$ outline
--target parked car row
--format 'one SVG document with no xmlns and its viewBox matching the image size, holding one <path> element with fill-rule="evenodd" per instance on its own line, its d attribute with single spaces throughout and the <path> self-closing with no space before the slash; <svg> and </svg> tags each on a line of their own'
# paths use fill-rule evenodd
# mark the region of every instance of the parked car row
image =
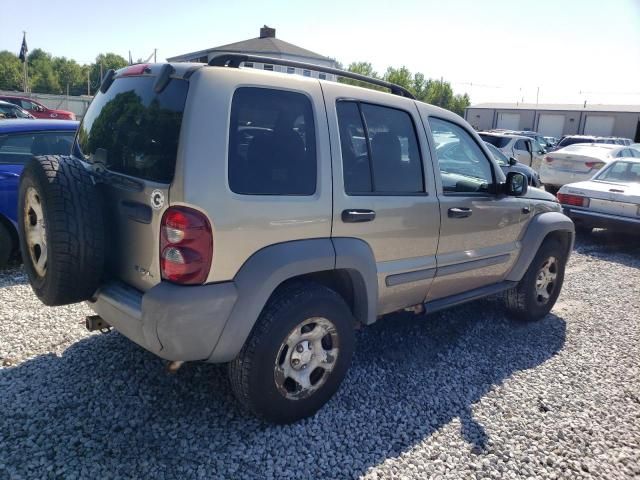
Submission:
<svg viewBox="0 0 640 480">
<path fill-rule="evenodd" d="M 78 121 L 62 121 L 37 119 L 33 120 L 18 119 L 0 122 L 0 267 L 4 266 L 11 257 L 16 254 L 18 249 L 17 216 L 17 194 L 19 178 L 25 163 L 35 155 L 69 154 L 78 125 Z"/>
<path fill-rule="evenodd" d="M 586 144 L 590 143 L 605 144 L 629 146 L 632 144 L 631 140 L 627 138 L 617 137 L 606 137 L 590 135 L 564 135 L 554 148 L 557 149 L 576 144 Z"/>
<path fill-rule="evenodd" d="M 17 96 L 10 96 L 4 95 L 0 97 L 0 102 L 5 102 L 17 106 L 21 110 L 28 113 L 29 117 L 18 116 L 17 118 L 36 118 L 60 120 L 76 120 L 76 117 L 74 113 L 69 111 L 49 108 L 35 100 L 27 97 Z M 6 117 L 9 118 L 15 118 L 17 117 Z"/>
<path fill-rule="evenodd" d="M 571 183 L 587 180 L 591 178 L 606 165 L 619 158 L 640 158 L 640 151 L 633 148 L 616 145 L 592 143 L 593 144 L 576 144 L 565 147 L 546 155 L 540 171 L 540 176 L 546 190 L 555 194 L 561 186 Z"/>
</svg>

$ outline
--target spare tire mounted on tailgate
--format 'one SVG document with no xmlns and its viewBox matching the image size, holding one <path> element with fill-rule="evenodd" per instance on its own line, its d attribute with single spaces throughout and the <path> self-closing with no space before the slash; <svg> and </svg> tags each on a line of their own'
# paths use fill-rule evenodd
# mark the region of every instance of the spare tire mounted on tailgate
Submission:
<svg viewBox="0 0 640 480">
<path fill-rule="evenodd" d="M 97 289 L 102 276 L 104 264 L 104 229 L 101 197 L 95 186 L 89 173 L 79 161 L 67 156 L 43 156 L 33 158 L 26 164 L 20 181 L 18 215 L 21 254 L 32 288 L 41 301 L 49 306 L 70 304 L 90 299 Z"/>
</svg>

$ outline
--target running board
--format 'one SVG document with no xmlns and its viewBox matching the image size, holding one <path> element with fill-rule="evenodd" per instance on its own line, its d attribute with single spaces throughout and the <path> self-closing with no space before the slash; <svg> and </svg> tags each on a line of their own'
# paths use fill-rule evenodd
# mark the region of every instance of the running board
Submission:
<svg viewBox="0 0 640 480">
<path fill-rule="evenodd" d="M 433 313 L 447 308 L 465 303 L 489 296 L 497 294 L 510 289 L 516 286 L 519 282 L 506 281 L 482 287 L 458 294 L 424 303 L 425 310 L 427 314 Z"/>
</svg>

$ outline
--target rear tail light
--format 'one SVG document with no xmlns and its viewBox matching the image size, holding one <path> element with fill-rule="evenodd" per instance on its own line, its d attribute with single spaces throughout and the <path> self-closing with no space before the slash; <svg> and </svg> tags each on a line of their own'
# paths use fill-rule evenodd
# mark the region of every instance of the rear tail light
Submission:
<svg viewBox="0 0 640 480">
<path fill-rule="evenodd" d="M 588 161 L 590 162 L 585 162 L 585 164 L 588 168 L 592 169 L 595 168 L 599 170 L 601 168 L 606 164 L 604 162 L 596 161 Z"/>
<path fill-rule="evenodd" d="M 558 193 L 557 198 L 560 203 L 573 206 L 588 207 L 589 205 L 589 198 L 579 195 L 570 194 Z"/>
<path fill-rule="evenodd" d="M 160 251 L 160 260 L 162 279 L 185 285 L 203 284 L 208 276 L 212 261 L 213 253 L 213 233 L 209 222 L 205 215 L 196 210 L 186 207 L 178 206 L 167 209 L 163 216 L 161 226 Z"/>
</svg>

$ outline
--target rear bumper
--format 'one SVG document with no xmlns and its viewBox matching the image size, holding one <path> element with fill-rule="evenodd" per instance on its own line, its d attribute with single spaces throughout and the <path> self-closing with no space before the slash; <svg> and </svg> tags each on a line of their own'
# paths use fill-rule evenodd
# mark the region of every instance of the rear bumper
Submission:
<svg viewBox="0 0 640 480">
<path fill-rule="evenodd" d="M 234 282 L 229 282 L 199 286 L 181 286 L 165 282 L 159 284 L 144 293 L 120 282 L 112 282 L 101 287 L 95 301 L 89 302 L 89 306 L 108 323 L 125 336 L 146 349 L 167 360 L 191 361 L 208 359 L 216 346 L 237 299 L 237 290 Z"/>
<path fill-rule="evenodd" d="M 572 219 L 578 226 L 582 226 L 596 228 L 605 228 L 625 231 L 633 233 L 640 233 L 640 218 L 635 218 L 616 215 L 577 208 L 569 207 L 563 207 L 564 213 Z"/>
<path fill-rule="evenodd" d="M 595 170 L 584 173 L 578 173 L 569 171 L 545 168 L 541 168 L 539 175 L 542 183 L 546 185 L 560 187 L 567 184 L 588 180 L 593 177 L 596 171 Z"/>
</svg>

